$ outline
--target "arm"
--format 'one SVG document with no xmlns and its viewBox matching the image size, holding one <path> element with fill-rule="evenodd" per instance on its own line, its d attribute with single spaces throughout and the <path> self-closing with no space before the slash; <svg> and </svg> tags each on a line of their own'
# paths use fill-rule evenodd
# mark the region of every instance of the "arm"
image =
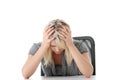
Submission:
<svg viewBox="0 0 120 80">
<path fill-rule="evenodd" d="M 24 65 L 22 69 L 22 73 L 24 78 L 27 79 L 34 73 L 37 68 L 43 57 L 46 52 L 46 48 L 43 46 L 41 46 L 35 54 L 36 55 L 28 55 L 28 58 Z"/>
<path fill-rule="evenodd" d="M 54 32 L 54 28 L 52 27 L 53 28 L 49 27 L 46 27 L 43 34 L 43 41 L 41 46 L 36 52 L 34 55 L 28 55 L 28 58 L 24 65 L 22 69 L 22 74 L 25 79 L 28 79 L 31 75 L 32 77 L 32 75 L 35 71 L 42 59 L 44 55 L 47 51 L 50 46 L 51 41 L 54 40 L 54 37 L 50 37 L 53 32 Z M 49 26 L 51 26 L 50 24 Z"/>
<path fill-rule="evenodd" d="M 66 45 L 68 48 L 77 66 L 80 71 L 84 76 L 89 77 L 91 76 L 93 72 L 93 68 L 88 57 L 88 54 L 86 53 L 81 54 L 74 44 L 73 44 L 71 36 L 71 32 L 69 27 L 65 27 L 64 29 L 60 28 L 62 29 L 59 29 L 59 33 L 64 36 L 62 38 L 60 35 L 60 39 L 64 40 L 66 44 Z"/>
<path fill-rule="evenodd" d="M 88 53 L 85 53 L 81 54 L 79 50 L 78 50 L 74 44 L 72 44 L 68 46 L 68 48 L 75 62 L 78 67 L 78 68 L 85 77 L 90 77 L 93 73 L 93 67 L 90 62 L 88 55 Z"/>
</svg>

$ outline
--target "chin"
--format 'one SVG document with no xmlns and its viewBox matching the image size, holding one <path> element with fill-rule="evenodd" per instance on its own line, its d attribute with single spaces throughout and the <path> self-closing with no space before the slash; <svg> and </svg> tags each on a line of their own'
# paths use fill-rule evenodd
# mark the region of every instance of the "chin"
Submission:
<svg viewBox="0 0 120 80">
<path fill-rule="evenodd" d="M 54 53 L 57 54 L 62 54 L 60 53 Z"/>
<path fill-rule="evenodd" d="M 62 54 L 58 51 L 54 51 L 55 54 Z"/>
</svg>

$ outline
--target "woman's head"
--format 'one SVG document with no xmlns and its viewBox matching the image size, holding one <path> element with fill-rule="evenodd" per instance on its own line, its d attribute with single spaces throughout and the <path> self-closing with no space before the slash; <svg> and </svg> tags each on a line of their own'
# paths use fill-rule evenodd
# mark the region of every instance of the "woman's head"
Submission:
<svg viewBox="0 0 120 80">
<path fill-rule="evenodd" d="M 59 28 L 63 28 L 64 30 L 65 27 L 69 27 L 69 26 L 66 22 L 62 20 L 56 19 L 57 20 L 53 20 L 49 22 L 50 27 L 54 27 L 55 31 L 50 37 L 55 37 L 55 39 L 51 42 L 50 47 L 48 51 L 44 57 L 45 63 L 46 65 L 50 63 L 52 63 L 53 65 L 54 62 L 52 58 L 52 52 L 56 53 L 57 54 L 61 54 L 62 51 L 65 50 L 65 55 L 67 63 L 70 64 L 72 59 L 71 55 L 69 53 L 67 46 L 66 46 L 64 41 L 59 38 L 61 35 L 63 38 L 63 34 L 62 36 L 58 31 L 59 31 Z"/>
<path fill-rule="evenodd" d="M 66 22 L 62 20 L 56 19 L 57 20 L 53 20 L 48 24 L 52 26 L 49 27 L 54 27 L 55 31 L 51 36 L 51 37 L 55 37 L 55 38 L 51 43 L 51 47 L 50 45 L 51 50 L 57 54 L 58 54 L 64 49 L 65 49 L 66 46 L 63 40 L 60 39 L 59 36 L 63 36 L 58 32 L 59 30 L 59 28 L 63 28 L 64 30 L 64 27 L 69 27 L 69 26 Z"/>
</svg>

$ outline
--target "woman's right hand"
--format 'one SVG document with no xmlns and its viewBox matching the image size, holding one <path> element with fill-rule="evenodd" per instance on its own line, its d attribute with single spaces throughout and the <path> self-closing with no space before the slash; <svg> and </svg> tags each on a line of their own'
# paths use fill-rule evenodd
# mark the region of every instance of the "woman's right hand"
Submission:
<svg viewBox="0 0 120 80">
<path fill-rule="evenodd" d="M 51 47 L 50 46 L 51 41 L 54 40 L 55 37 L 50 36 L 54 33 L 54 30 L 55 32 L 54 27 L 50 27 L 53 25 L 47 25 L 49 26 L 45 27 L 43 34 L 43 38 L 42 45 L 43 46 L 47 48 Z"/>
</svg>

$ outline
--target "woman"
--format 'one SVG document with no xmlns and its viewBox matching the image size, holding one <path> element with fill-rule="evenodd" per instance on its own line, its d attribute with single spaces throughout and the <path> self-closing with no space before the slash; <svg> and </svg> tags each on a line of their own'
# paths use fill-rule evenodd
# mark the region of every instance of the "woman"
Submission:
<svg viewBox="0 0 120 80">
<path fill-rule="evenodd" d="M 62 20 L 56 19 L 57 20 L 52 20 L 47 27 L 46 26 L 43 35 L 43 39 L 42 43 L 34 43 L 29 52 L 28 58 L 22 69 L 22 73 L 24 78 L 27 79 L 31 76 L 32 76 L 35 71 L 40 63 L 41 61 L 42 70 L 46 77 L 47 76 L 67 76 L 82 75 L 82 74 L 86 77 L 90 77 L 92 75 L 93 71 L 93 67 L 88 56 L 88 52 L 87 49 L 84 44 L 79 41 L 75 40 L 72 40 L 70 28 L 68 24 Z"/>
</svg>

